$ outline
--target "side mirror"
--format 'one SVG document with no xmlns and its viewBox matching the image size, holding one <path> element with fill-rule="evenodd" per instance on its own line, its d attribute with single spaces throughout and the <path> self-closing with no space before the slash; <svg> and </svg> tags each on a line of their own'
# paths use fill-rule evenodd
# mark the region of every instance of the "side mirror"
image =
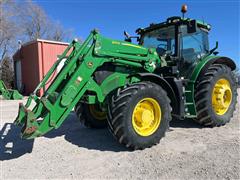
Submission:
<svg viewBox="0 0 240 180">
<path fill-rule="evenodd" d="M 189 33 L 193 33 L 197 31 L 197 25 L 196 20 L 192 20 L 188 22 L 187 27 L 187 32 Z"/>
<path fill-rule="evenodd" d="M 130 42 L 132 42 L 131 37 L 128 33 L 129 32 L 124 31 L 125 41 Z"/>
<path fill-rule="evenodd" d="M 218 41 L 216 41 L 216 44 L 214 48 L 209 51 L 209 54 L 211 54 L 215 52 L 215 51 L 218 47 Z M 217 51 L 217 53 L 218 53 L 218 52 Z"/>
<path fill-rule="evenodd" d="M 124 34 L 126 38 L 130 38 L 130 36 L 128 32 L 124 31 Z"/>
</svg>

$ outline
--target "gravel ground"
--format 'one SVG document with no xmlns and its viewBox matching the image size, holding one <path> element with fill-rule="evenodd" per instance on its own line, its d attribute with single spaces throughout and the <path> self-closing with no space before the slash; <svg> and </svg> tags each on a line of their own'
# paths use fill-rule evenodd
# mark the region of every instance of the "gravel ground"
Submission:
<svg viewBox="0 0 240 180">
<path fill-rule="evenodd" d="M 0 179 L 37 179 L 62 178 L 68 179 L 73 178 L 78 179 L 82 178 L 91 179 L 111 179 L 115 178 L 120 179 L 240 179 L 240 108 L 239 103 L 233 119 L 225 127 L 209 128 L 204 128 L 195 123 L 190 120 L 178 121 L 172 121 L 170 130 L 157 146 L 140 151 L 129 151 L 117 143 L 107 129 L 98 130 L 88 129 L 81 126 L 76 118 L 75 114 L 71 113 L 63 125 L 57 130 L 51 132 L 45 136 L 31 140 L 21 140 L 19 137 L 19 129 L 12 124 L 17 114 L 18 104 L 19 101 L 12 101 L 0 100 L 0 137 L 0 160 L 1 166 Z M 240 101 L 238 96 L 238 104 Z"/>
</svg>

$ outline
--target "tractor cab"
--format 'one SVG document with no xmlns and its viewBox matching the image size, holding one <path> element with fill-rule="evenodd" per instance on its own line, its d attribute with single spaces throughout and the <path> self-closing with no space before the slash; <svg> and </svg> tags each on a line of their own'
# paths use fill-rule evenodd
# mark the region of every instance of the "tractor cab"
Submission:
<svg viewBox="0 0 240 180">
<path fill-rule="evenodd" d="M 169 67 L 177 66 L 178 71 L 180 76 L 186 77 L 190 75 L 195 66 L 202 57 L 209 53 L 208 33 L 210 29 L 210 25 L 203 22 L 198 21 L 187 18 L 175 17 L 171 17 L 167 19 L 167 21 L 162 23 L 156 24 L 150 24 L 150 26 L 145 28 L 140 28 L 136 30 L 136 33 L 140 35 L 139 44 L 145 47 L 150 48 L 155 48 L 162 61 L 166 62 Z"/>
</svg>

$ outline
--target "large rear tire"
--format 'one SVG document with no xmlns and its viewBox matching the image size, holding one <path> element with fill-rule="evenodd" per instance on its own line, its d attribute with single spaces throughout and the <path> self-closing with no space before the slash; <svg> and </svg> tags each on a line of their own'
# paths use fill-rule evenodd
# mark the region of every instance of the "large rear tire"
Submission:
<svg viewBox="0 0 240 180">
<path fill-rule="evenodd" d="M 75 111 L 79 120 L 85 127 L 92 128 L 103 128 L 107 127 L 107 123 L 106 116 L 107 118 L 106 112 L 101 111 L 101 109 L 97 106 L 99 105 L 91 105 L 80 103 L 78 103 L 75 108 Z"/>
<path fill-rule="evenodd" d="M 237 100 L 237 88 L 236 79 L 233 73 L 229 67 L 225 65 L 219 64 L 212 64 L 208 69 L 200 78 L 199 76 L 198 82 L 195 89 L 195 98 L 197 113 L 197 117 L 195 121 L 203 125 L 212 127 L 216 126 L 220 126 L 224 125 L 229 122 L 233 115 L 236 106 Z"/>
<path fill-rule="evenodd" d="M 122 144 L 132 149 L 142 149 L 153 146 L 159 142 L 161 138 L 165 136 L 165 132 L 169 127 L 169 123 L 171 119 L 171 112 L 170 101 L 168 97 L 166 92 L 159 86 L 151 82 L 142 82 L 130 85 L 124 88 L 119 88 L 112 96 L 108 105 L 108 121 L 111 131 L 118 141 Z"/>
</svg>

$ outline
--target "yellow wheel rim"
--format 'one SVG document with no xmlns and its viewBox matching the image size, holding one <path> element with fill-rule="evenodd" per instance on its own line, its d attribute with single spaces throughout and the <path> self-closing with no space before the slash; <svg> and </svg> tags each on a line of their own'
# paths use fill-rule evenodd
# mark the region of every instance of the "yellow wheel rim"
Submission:
<svg viewBox="0 0 240 180">
<path fill-rule="evenodd" d="M 106 112 L 102 111 L 95 106 L 97 105 L 89 105 L 89 110 L 91 114 L 95 119 L 100 120 L 105 120 L 106 118 Z"/>
<path fill-rule="evenodd" d="M 226 113 L 230 106 L 232 101 L 232 92 L 230 84 L 228 80 L 224 79 L 219 79 L 216 83 L 213 89 L 212 96 L 212 105 L 213 109 L 217 115 L 222 115 Z"/>
<path fill-rule="evenodd" d="M 159 104 L 155 99 L 151 98 L 145 98 L 138 102 L 133 111 L 132 118 L 132 124 L 134 129 L 136 133 L 142 136 L 149 136 L 153 134 L 158 128 L 160 124 L 161 120 L 161 108 Z"/>
</svg>

